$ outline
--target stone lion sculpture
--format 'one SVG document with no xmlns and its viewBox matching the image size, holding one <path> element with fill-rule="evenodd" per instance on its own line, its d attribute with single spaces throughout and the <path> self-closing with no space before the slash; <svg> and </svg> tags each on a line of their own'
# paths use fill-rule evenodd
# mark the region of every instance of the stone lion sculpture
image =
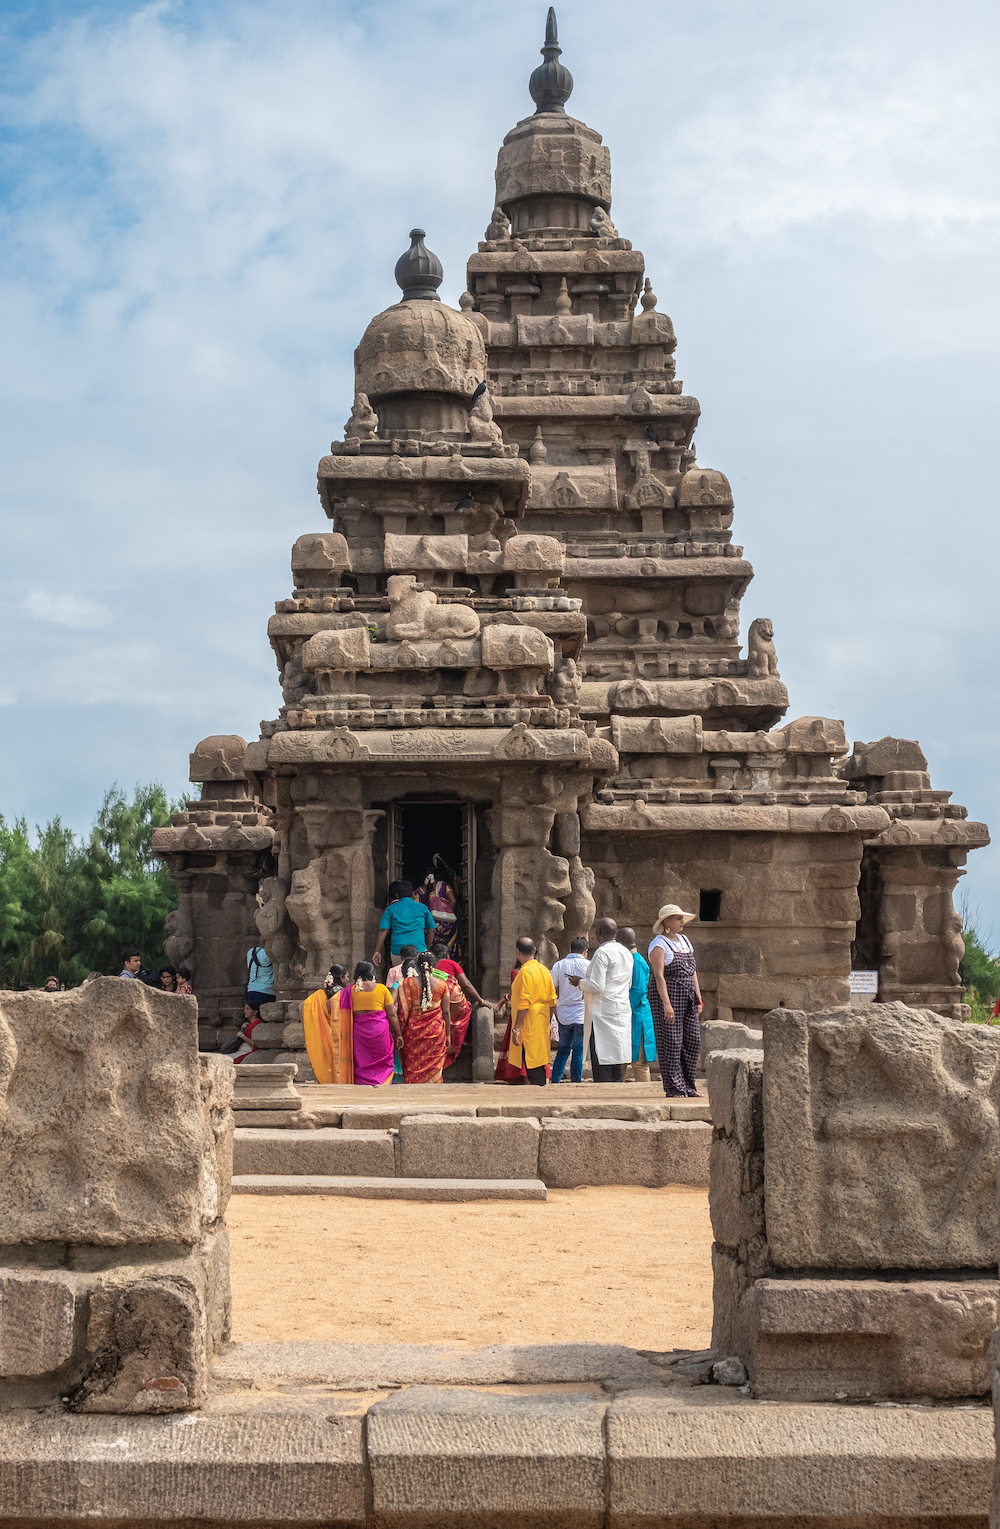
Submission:
<svg viewBox="0 0 1000 1529">
<path fill-rule="evenodd" d="M 748 635 L 748 677 L 753 678 L 778 677 L 777 657 L 773 639 L 773 626 L 770 618 L 757 618 L 751 624 Z"/>
<path fill-rule="evenodd" d="M 388 579 L 387 584 L 390 612 L 386 622 L 387 639 L 399 641 L 435 640 L 445 638 L 473 638 L 479 635 L 480 619 L 476 611 L 463 604 L 439 605 L 436 593 L 429 590 L 418 590 L 416 577 L 412 575 L 395 575 Z"/>
</svg>

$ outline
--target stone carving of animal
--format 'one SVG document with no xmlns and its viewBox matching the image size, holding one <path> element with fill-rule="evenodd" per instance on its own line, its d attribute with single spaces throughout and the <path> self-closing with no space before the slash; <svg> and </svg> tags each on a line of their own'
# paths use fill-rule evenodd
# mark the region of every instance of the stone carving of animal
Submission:
<svg viewBox="0 0 1000 1529">
<path fill-rule="evenodd" d="M 450 637 L 471 638 L 478 636 L 480 629 L 480 618 L 474 610 L 464 604 L 440 605 L 434 591 L 417 589 L 415 575 L 397 575 L 389 578 L 387 584 L 390 612 L 386 622 L 387 639 L 417 641 Z"/>
<path fill-rule="evenodd" d="M 755 678 L 778 677 L 777 657 L 773 639 L 773 626 L 770 618 L 757 618 L 751 624 L 748 636 L 748 677 Z"/>
</svg>

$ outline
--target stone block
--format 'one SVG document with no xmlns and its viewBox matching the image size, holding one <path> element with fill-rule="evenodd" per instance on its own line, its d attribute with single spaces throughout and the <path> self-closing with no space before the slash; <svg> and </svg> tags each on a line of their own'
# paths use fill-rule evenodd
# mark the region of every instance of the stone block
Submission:
<svg viewBox="0 0 1000 1529">
<path fill-rule="evenodd" d="M 713 1232 L 717 1242 L 729 1248 L 747 1247 L 755 1238 L 763 1238 L 765 1234 L 764 1211 L 764 1191 L 761 1160 L 744 1153 L 735 1137 L 719 1135 L 712 1141 L 710 1153 L 710 1185 L 709 1202 Z M 754 1183 L 754 1168 L 762 1181 Z"/>
<path fill-rule="evenodd" d="M 75 1289 L 73 1280 L 63 1274 L 33 1269 L 0 1271 L 0 1377 L 35 1377 L 59 1370 L 72 1356 L 74 1344 Z"/>
<path fill-rule="evenodd" d="M 237 1176 L 233 1183 L 233 1194 L 281 1195 L 305 1194 L 366 1199 L 464 1203 L 488 1200 L 545 1201 L 547 1197 L 546 1187 L 539 1179 L 426 1179 L 351 1177 L 300 1175 L 269 1175 L 265 1176 Z"/>
<path fill-rule="evenodd" d="M 234 1127 L 238 1130 L 251 1129 L 309 1129 L 309 1123 L 303 1112 L 279 1109 L 245 1109 L 237 1108 L 233 1114 Z"/>
<path fill-rule="evenodd" d="M 375 1177 L 393 1177 L 395 1173 L 393 1142 L 389 1131 L 368 1130 L 345 1132 L 339 1129 L 320 1128 L 312 1131 L 269 1130 L 265 1129 L 241 1130 L 235 1135 L 233 1169 L 235 1175 L 365 1175 Z"/>
<path fill-rule="evenodd" d="M 0 1003 L 0 1244 L 49 1241 L 106 1245 L 160 1242 L 193 1244 L 219 1212 L 218 1174 L 204 1169 L 215 1157 L 217 1141 L 200 1092 L 203 1066 L 221 1067 L 225 1059 L 199 1056 L 197 1048 L 197 1001 L 117 978 L 99 978 L 77 989 L 53 995 L 30 992 L 4 994 Z M 217 1105 L 220 1129 L 229 1105 Z M 213 1072 L 215 1096 L 224 1086 Z"/>
<path fill-rule="evenodd" d="M 302 650 L 302 665 L 306 670 L 351 671 L 364 670 L 370 668 L 370 635 L 366 627 L 355 627 L 349 629 L 318 632 L 305 643 Z"/>
<path fill-rule="evenodd" d="M 493 1010 L 486 1006 L 476 1006 L 473 1010 L 472 1020 L 473 1082 L 492 1082 L 495 1074 L 494 1039 L 493 1034 Z"/>
<path fill-rule="evenodd" d="M 706 1100 L 688 1099 L 684 1100 L 671 1100 L 669 1108 L 669 1118 L 674 1121 L 702 1121 L 711 1122 L 712 1117 L 710 1106 Z"/>
<path fill-rule="evenodd" d="M 942 1400 L 982 1395 L 989 1389 L 988 1348 L 1000 1305 L 1000 1284 L 995 1280 L 914 1280 L 903 1283 L 860 1278 L 848 1280 L 759 1279 L 749 1294 L 750 1365 L 755 1397 L 796 1401 L 865 1400 L 885 1398 L 927 1396 Z"/>
<path fill-rule="evenodd" d="M 210 1356 L 229 1335 L 231 1307 L 227 1236 L 224 1225 L 206 1235 L 198 1246 L 174 1257 L 154 1254 L 130 1263 L 78 1274 L 77 1296 L 88 1296 L 85 1347 L 79 1382 L 69 1387 L 69 1405 L 73 1411 L 113 1413 L 168 1413 L 200 1407 L 207 1397 Z"/>
<path fill-rule="evenodd" d="M 277 1110 L 302 1111 L 302 1100 L 293 1083 L 298 1070 L 295 1064 L 272 1064 L 248 1068 L 243 1064 L 233 1068 L 234 1078 L 233 1109 L 238 1111 L 261 1110 L 273 1111 Z"/>
<path fill-rule="evenodd" d="M 160 1418 L 91 1417 L 8 1413 L 0 1416 L 0 1504 L 8 1523 L 51 1525 L 70 1523 L 160 1526 L 243 1524 L 359 1529 L 365 1524 L 365 1479 L 361 1418 L 300 1409 L 291 1414 L 202 1415 L 185 1426 L 169 1426 Z"/>
<path fill-rule="evenodd" d="M 660 1187 L 670 1184 L 709 1185 L 709 1150 L 712 1134 L 710 1125 L 700 1122 L 670 1122 L 646 1123 L 597 1120 L 547 1121 L 542 1130 L 538 1175 L 550 1187 L 562 1188 L 624 1184 Z"/>
<path fill-rule="evenodd" d="M 387 1130 L 398 1129 L 403 1119 L 413 1115 L 414 1107 L 411 1103 L 393 1106 L 366 1106 L 344 1109 L 340 1123 L 343 1130 Z M 435 1105 L 434 1114 L 452 1117 L 475 1118 L 476 1108 L 475 1104 Z"/>
<path fill-rule="evenodd" d="M 404 1117 L 400 1125 L 401 1173 L 404 1178 L 532 1179 L 540 1177 L 538 1165 L 541 1129 L 536 1119 L 462 1119 L 442 1114 L 423 1114 Z"/>
<path fill-rule="evenodd" d="M 711 1118 L 716 1127 L 735 1137 L 744 1152 L 763 1149 L 762 1102 L 763 1052 L 755 1050 L 734 1050 L 709 1053 L 706 1066 Z"/>
<path fill-rule="evenodd" d="M 716 1405 L 681 1408 L 667 1397 L 625 1396 L 612 1401 L 607 1416 L 609 1491 L 608 1523 L 614 1529 L 641 1529 L 654 1525 L 779 1525 L 803 1529 L 807 1526 L 905 1529 L 984 1529 L 993 1453 L 989 1411 L 877 1411 L 865 1407 Z"/>
<path fill-rule="evenodd" d="M 503 1529 L 523 1525 L 600 1529 L 605 1517 L 603 1403 L 587 1395 L 512 1396 L 414 1385 L 375 1403 L 367 1413 L 367 1443 L 375 1520 L 386 1529 L 406 1523 L 476 1525 L 480 1529 Z"/>
<path fill-rule="evenodd" d="M 995 1188 L 1000 1134 L 1000 1033 L 988 1027 L 968 1025 L 900 1004 L 874 1004 L 861 1011 L 846 1009 L 810 1014 L 778 1009 L 764 1018 L 763 1108 L 767 1175 L 767 1232 L 775 1265 L 786 1268 L 995 1268 L 999 1249 Z"/>
<path fill-rule="evenodd" d="M 554 665 L 554 647 L 551 639 L 538 629 L 528 626 L 514 626 L 493 625 L 482 628 L 482 666 L 493 669 L 536 667 L 551 670 Z"/>
</svg>

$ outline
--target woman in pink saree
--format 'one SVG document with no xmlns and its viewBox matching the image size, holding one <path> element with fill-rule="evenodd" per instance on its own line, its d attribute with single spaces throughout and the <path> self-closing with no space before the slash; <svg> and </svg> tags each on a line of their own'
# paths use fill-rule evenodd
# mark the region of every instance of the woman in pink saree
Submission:
<svg viewBox="0 0 1000 1529">
<path fill-rule="evenodd" d="M 332 1000 L 340 1009 L 343 1020 L 351 1019 L 351 1047 L 353 1055 L 353 1081 L 355 1085 L 382 1087 L 392 1082 L 395 1050 L 402 1045 L 402 1035 L 393 998 L 388 988 L 377 980 L 374 966 L 369 962 L 360 962 L 356 965 L 353 984 L 344 987 Z"/>
</svg>

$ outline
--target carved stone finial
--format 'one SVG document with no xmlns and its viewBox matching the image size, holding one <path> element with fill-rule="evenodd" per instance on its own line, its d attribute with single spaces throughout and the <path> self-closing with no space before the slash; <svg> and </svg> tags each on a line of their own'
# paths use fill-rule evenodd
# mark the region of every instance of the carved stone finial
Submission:
<svg viewBox="0 0 1000 1529">
<path fill-rule="evenodd" d="M 437 290 L 443 279 L 443 267 L 437 257 L 424 247 L 425 230 L 413 229 L 410 235 L 412 247 L 397 261 L 394 272 L 396 281 L 403 293 L 401 301 L 418 300 L 429 300 L 440 301 Z"/>
<path fill-rule="evenodd" d="M 461 294 L 459 301 L 459 308 L 464 312 L 469 312 L 474 309 L 475 304 L 475 300 L 470 292 L 467 290 Z"/>
<path fill-rule="evenodd" d="M 534 465 L 542 464 L 546 461 L 548 453 L 543 438 L 542 428 L 540 424 L 536 426 L 535 438 L 528 452 L 528 461 Z"/>
<path fill-rule="evenodd" d="M 573 78 L 569 71 L 557 61 L 562 51 L 558 45 L 557 24 L 554 8 L 550 6 L 547 16 L 544 45 L 541 51 L 544 62 L 533 71 L 529 83 L 529 92 L 536 105 L 536 114 L 551 112 L 565 113 L 565 103 L 570 97 L 573 87 Z"/>
<path fill-rule="evenodd" d="M 572 300 L 569 294 L 567 284 L 567 279 L 564 275 L 561 280 L 560 290 L 556 298 L 555 307 L 557 314 L 568 314 L 572 313 Z"/>
<path fill-rule="evenodd" d="M 646 277 L 644 285 L 644 289 L 640 299 L 641 305 L 644 312 L 652 311 L 656 306 L 658 300 L 656 294 L 652 291 L 650 278 Z"/>
</svg>

